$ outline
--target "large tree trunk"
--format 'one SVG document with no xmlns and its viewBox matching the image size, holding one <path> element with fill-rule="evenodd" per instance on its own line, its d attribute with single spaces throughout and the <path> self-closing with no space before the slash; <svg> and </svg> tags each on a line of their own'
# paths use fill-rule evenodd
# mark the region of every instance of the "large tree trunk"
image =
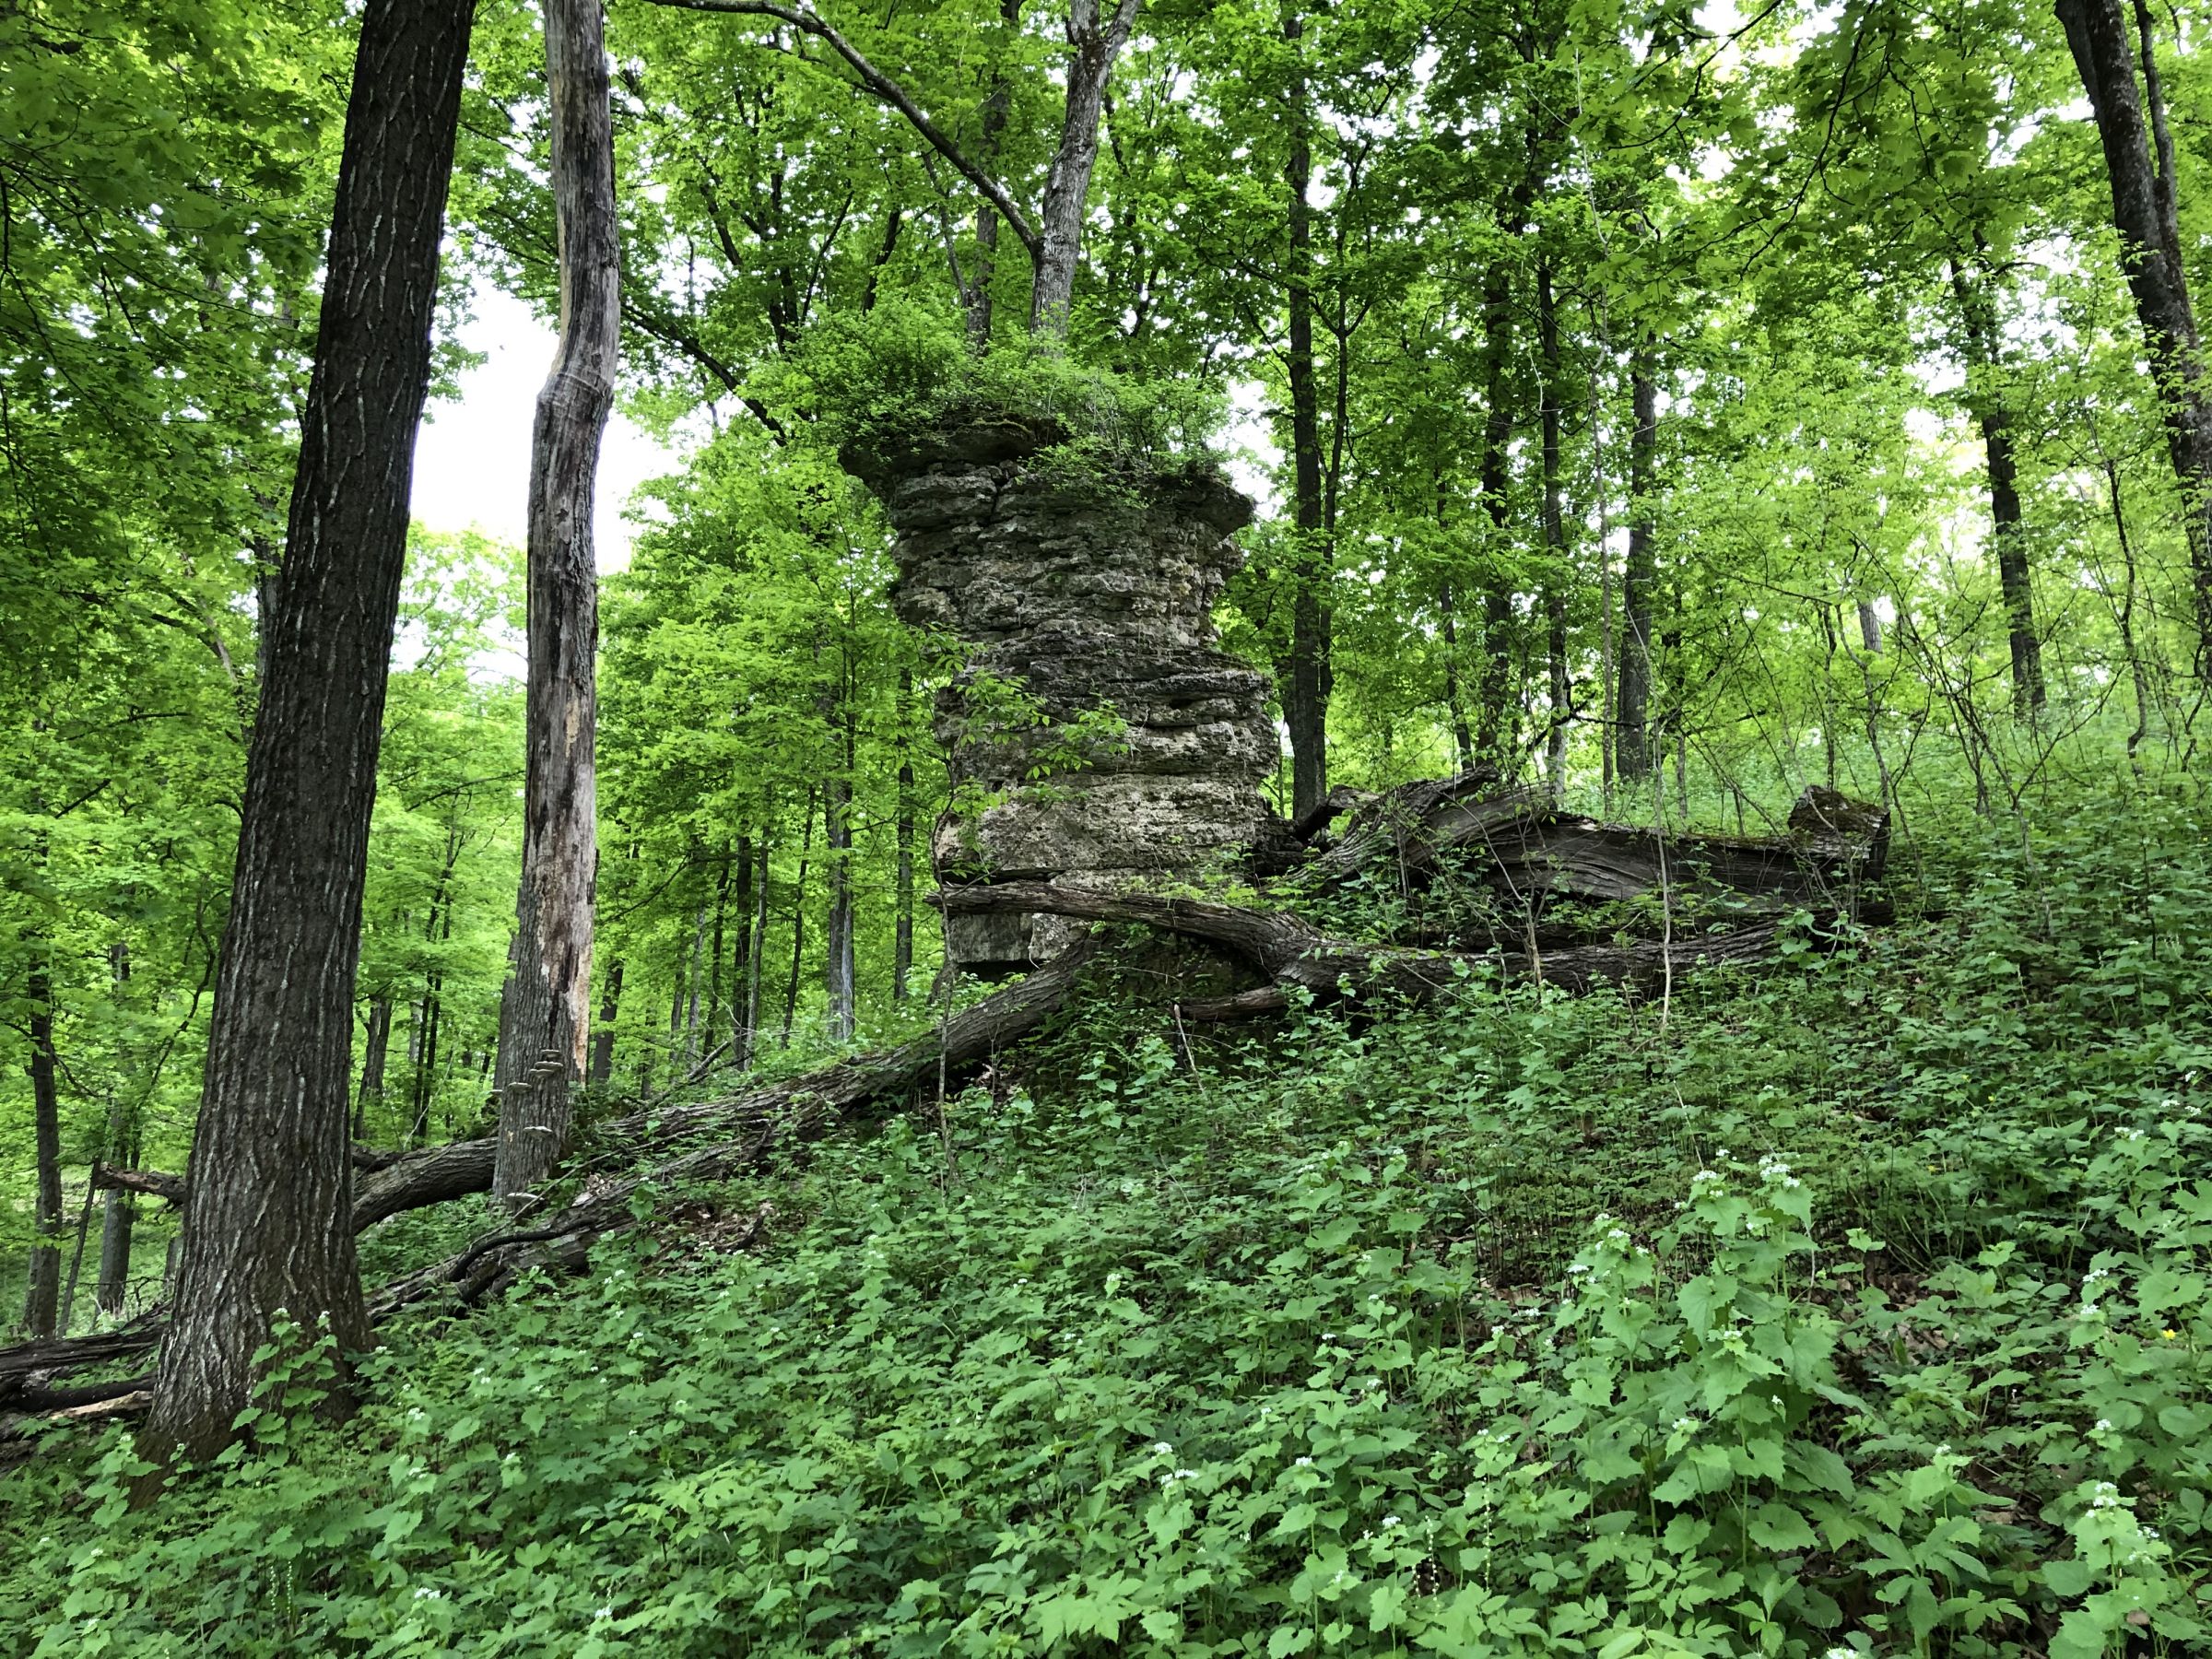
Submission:
<svg viewBox="0 0 2212 1659">
<path fill-rule="evenodd" d="M 1632 425 L 1630 453 L 1630 535 L 1623 576 L 1623 632 L 1619 653 L 1615 737 L 1619 776 L 1633 782 L 1649 780 L 1654 766 L 1649 708 L 1653 681 L 1653 601 L 1657 583 L 1654 541 L 1654 466 L 1656 444 L 1656 390 L 1651 354 L 1641 348 L 1630 359 Z"/>
<path fill-rule="evenodd" d="M 334 1340 L 341 1367 L 370 1340 L 353 1244 L 347 1126 L 353 994 L 367 847 L 387 675 L 405 560 L 413 448 L 429 377 L 438 259 L 473 8 L 465 0 L 367 0 L 346 126 L 313 372 L 305 406 L 278 603 L 265 621 L 267 669 L 251 746 L 229 918 L 218 964 L 202 1108 L 192 1153 L 175 1306 L 138 1454 L 159 1465 L 179 1453 L 204 1461 L 228 1442 L 277 1312 Z"/>
<path fill-rule="evenodd" d="M 35 1154 L 34 1241 L 29 1253 L 23 1327 L 33 1339 L 53 1337 L 59 1316 L 61 1243 L 64 1223 L 58 1115 L 58 1062 L 54 1045 L 50 943 L 34 937 L 26 988 L 30 1051 L 29 1072 L 32 1088 Z"/>
<path fill-rule="evenodd" d="M 2159 140 L 2155 159 L 2127 22 L 2120 0 L 2057 0 L 2056 8 L 2099 129 L 2123 252 L 2123 265 L 2142 327 L 2165 421 L 2171 462 L 2181 488 L 2193 571 L 2200 668 L 2212 650 L 2212 376 L 2208 378 L 2192 308 L 2179 237 L 2172 154 L 2146 15 L 2139 18 L 2151 126 Z"/>
<path fill-rule="evenodd" d="M 1285 175 L 1288 217 L 1287 341 L 1295 536 L 1288 658 L 1277 669 L 1292 759 L 1292 818 L 1300 817 L 1317 806 L 1328 794 L 1326 747 L 1327 706 L 1331 690 L 1329 584 L 1332 562 L 1326 538 L 1313 324 L 1311 181 L 1311 93 L 1301 72 L 1289 88 L 1290 119 Z M 1302 20 L 1291 10 L 1282 20 L 1282 36 L 1295 53 L 1302 38 Z"/>
<path fill-rule="evenodd" d="M 535 409 L 529 506 L 528 699 L 524 842 L 514 969 L 502 1011 L 499 1080 L 502 1103 L 498 1194 L 504 1196 L 533 1190 L 552 1171 L 566 1145 L 572 1111 L 570 1091 L 555 1085 L 524 1091 L 508 1089 L 550 1051 L 565 1058 L 576 1081 L 585 1070 L 595 875 L 594 772 L 596 589 L 592 516 L 602 435 L 613 399 L 619 343 L 619 276 L 608 76 L 599 0 L 546 0 L 544 17 L 551 129 L 551 181 L 559 221 L 561 308 L 559 348 Z"/>
<path fill-rule="evenodd" d="M 1987 287 L 1970 274 L 1962 258 L 1951 263 L 1951 281 L 1962 319 L 1969 376 L 1967 397 L 1984 441 L 1993 539 L 2006 619 L 2016 712 L 2026 715 L 2043 706 L 2046 695 L 2033 613 L 2031 580 L 2012 437 L 2012 418 L 1996 379 L 2003 347 L 1995 305 Z M 1862 635 L 1871 608 L 1861 604 Z"/>
<path fill-rule="evenodd" d="M 1130 33 L 1140 0 L 1120 0 L 1110 17 L 1101 18 L 1100 0 L 1070 0 L 1066 32 L 1072 53 L 1067 68 L 1064 122 L 1060 141 L 1049 170 L 1040 215 L 1030 320 L 1031 334 L 1063 336 L 1067 332 L 1074 283 L 1079 258 L 1088 189 L 1098 152 L 1104 94 L 1115 62 Z"/>
</svg>

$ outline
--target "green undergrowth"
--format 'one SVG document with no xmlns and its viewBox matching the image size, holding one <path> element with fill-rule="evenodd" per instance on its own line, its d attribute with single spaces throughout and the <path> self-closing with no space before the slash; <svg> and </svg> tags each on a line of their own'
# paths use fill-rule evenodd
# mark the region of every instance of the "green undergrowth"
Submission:
<svg viewBox="0 0 2212 1659">
<path fill-rule="evenodd" d="M 1298 1010 L 1281 1030 L 1199 1040 L 1109 994 L 973 1091 L 725 1190 L 664 1195 L 647 1230 L 601 1250 L 590 1277 L 534 1284 L 472 1317 L 429 1312 L 388 1328 L 350 1423 L 259 1415 L 247 1443 L 137 1515 L 124 1510 L 129 1439 L 60 1440 L 6 1477 L 0 1626 L 32 1653 L 912 1654 L 2002 1655 L 2184 1654 L 2210 1650 L 2212 1138 L 2206 842 L 2190 813 L 2141 802 L 2072 811 L 2044 834 L 1949 848 L 1940 916 L 1795 958 L 1759 981 L 1685 977 L 1665 1006 L 1467 982 L 1429 1012 Z M 328 1358 L 296 1332 L 270 1368 L 295 1407 L 327 1382 Z M 434 1249 L 456 1222 L 421 1219 L 385 1253 Z M 765 1204 L 764 1243 L 731 1245 Z"/>
</svg>

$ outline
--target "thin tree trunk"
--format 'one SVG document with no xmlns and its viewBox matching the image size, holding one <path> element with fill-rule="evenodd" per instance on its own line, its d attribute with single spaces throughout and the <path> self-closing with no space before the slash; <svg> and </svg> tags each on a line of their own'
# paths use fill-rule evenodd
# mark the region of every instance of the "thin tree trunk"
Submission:
<svg viewBox="0 0 2212 1659">
<path fill-rule="evenodd" d="M 1486 334 L 1485 421 L 1477 486 L 1493 531 L 1492 571 L 1484 586 L 1484 653 L 1477 690 L 1476 748 L 1481 757 L 1502 767 L 1512 744 L 1510 636 L 1512 611 L 1510 583 L 1501 569 L 1510 520 L 1508 491 L 1509 446 L 1515 422 L 1506 395 L 1512 327 L 1508 266 L 1502 259 L 1493 264 L 1484 282 L 1483 311 Z"/>
<path fill-rule="evenodd" d="M 1292 757 L 1292 818 L 1300 818 L 1318 806 L 1328 793 L 1326 743 L 1327 706 L 1332 688 L 1327 556 L 1312 308 L 1311 94 L 1302 72 L 1290 86 L 1290 125 L 1285 173 L 1288 215 L 1287 339 L 1295 535 L 1291 628 L 1288 661 L 1278 674 L 1284 684 L 1284 714 Z M 1303 20 L 1294 12 L 1286 12 L 1280 28 L 1293 53 L 1300 51 Z"/>
<path fill-rule="evenodd" d="M 279 600 L 265 621 L 267 668 L 250 749 L 230 912 L 217 978 L 203 1100 L 192 1151 L 174 1306 L 137 1454 L 158 1466 L 135 1492 L 150 1500 L 175 1454 L 205 1461 L 229 1441 L 278 1311 L 334 1344 L 341 1376 L 329 1406 L 345 1403 L 347 1358 L 371 1345 L 353 1242 L 347 1099 L 360 907 L 387 674 L 405 562 L 413 447 L 429 379 L 439 253 L 473 9 L 466 0 L 366 0 L 335 196 L 313 373 L 304 407 Z"/>
<path fill-rule="evenodd" d="M 610 965 L 604 986 L 598 1018 L 593 1032 L 592 1058 L 587 1081 L 594 1086 L 604 1086 L 611 1080 L 614 1060 L 616 1027 L 619 1010 L 624 968 L 623 960 L 618 959 Z"/>
<path fill-rule="evenodd" d="M 1856 602 L 1856 611 L 1861 632 L 1863 648 L 1869 654 L 1879 654 L 1882 644 L 1881 624 L 1878 611 L 1873 602 L 1862 599 Z"/>
<path fill-rule="evenodd" d="M 1547 775 L 1554 799 L 1564 799 L 1571 688 L 1568 659 L 1568 597 L 1573 571 L 1568 557 L 1562 500 L 1561 469 L 1560 354 L 1550 268 L 1547 261 L 1539 263 L 1537 276 L 1538 327 L 1543 372 L 1540 394 L 1544 538 L 1548 554 L 1543 594 L 1547 623 L 1549 711 L 1547 736 Z"/>
<path fill-rule="evenodd" d="M 503 1199 L 538 1188 L 565 1151 L 572 1115 L 571 1092 L 556 1078 L 532 1089 L 509 1089 L 549 1053 L 567 1062 L 571 1082 L 582 1079 L 585 1069 L 595 873 L 595 668 L 597 606 L 593 517 L 601 442 L 614 394 L 619 344 L 619 275 L 609 84 L 600 0 L 545 0 L 543 10 L 551 136 L 551 183 L 559 228 L 561 299 L 559 347 L 535 409 L 529 500 L 529 618 L 524 868 L 519 897 L 515 970 L 502 1012 L 500 1070 L 501 1128 L 495 1196 Z"/>
<path fill-rule="evenodd" d="M 895 832 L 895 902 L 892 994 L 894 1004 L 902 1004 L 909 999 L 914 940 L 915 870 L 915 775 L 911 756 L 908 725 L 912 695 L 912 671 L 901 670 L 898 709 L 900 765 L 898 769 Z"/>
<path fill-rule="evenodd" d="M 735 869 L 735 923 L 731 964 L 730 993 L 732 1065 L 740 1071 L 751 1064 L 754 1043 L 752 999 L 752 931 L 754 924 L 755 858 L 752 838 L 741 835 L 735 841 L 734 859 Z"/>
<path fill-rule="evenodd" d="M 2182 492 L 2192 567 L 2200 673 L 2212 652 L 2212 376 L 2208 376 L 2191 305 L 2178 231 L 2172 156 L 2147 14 L 2137 13 L 2148 98 L 2137 85 L 2135 52 L 2119 0 L 2057 0 L 2056 10 L 2097 122 L 2113 204 L 2113 222 L 2121 239 L 2123 265 L 2141 324 L 2166 426 L 2170 459 Z"/>
<path fill-rule="evenodd" d="M 969 286 L 968 326 L 971 347 L 980 354 L 988 349 L 994 321 L 993 284 L 995 276 L 1000 216 L 987 199 L 976 209 L 975 230 L 978 250 Z M 981 116 L 977 159 L 985 170 L 996 167 L 999 143 L 1011 113 L 1012 88 L 1001 63 L 994 62 Z M 1018 37 L 1023 0 L 1001 0 L 999 18 L 1009 43 Z"/>
<path fill-rule="evenodd" d="M 727 909 L 732 877 L 733 853 L 726 842 L 716 880 L 712 935 L 708 952 L 709 959 L 708 992 L 705 1022 L 708 1033 L 705 1045 L 711 1050 L 713 1045 L 712 1032 L 721 1023 L 723 978 L 723 956 L 725 938 Z"/>
<path fill-rule="evenodd" d="M 112 1315 L 122 1312 L 127 1285 L 135 1212 L 135 1194 L 111 1188 L 103 1197 L 100 1252 L 94 1290 L 95 1305 L 100 1312 Z M 111 1105 L 102 1156 L 129 1169 L 139 1167 L 135 1111 L 119 1098 Z M 127 943 L 120 938 L 110 947 L 111 978 L 119 999 L 131 976 Z"/>
<path fill-rule="evenodd" d="M 1074 283 L 1079 259 L 1088 189 L 1098 151 L 1104 95 L 1114 64 L 1127 40 L 1138 8 L 1138 0 L 1119 0 L 1112 16 L 1101 18 L 1100 0 L 1070 0 L 1066 34 L 1073 53 L 1067 67 L 1064 122 L 1059 144 L 1049 170 L 1040 215 L 1030 320 L 1032 335 L 1065 335 L 1067 332 Z"/>
<path fill-rule="evenodd" d="M 30 1044 L 29 1072 L 32 1088 L 35 1155 L 34 1241 L 29 1255 L 23 1326 L 33 1340 L 55 1336 L 59 1312 L 61 1242 L 65 1231 L 58 1118 L 58 1062 L 54 1045 L 50 943 L 33 938 L 26 988 Z"/>
<path fill-rule="evenodd" d="M 683 1068 L 688 1069 L 698 1059 L 700 1005 L 700 986 L 709 910 L 703 900 L 696 911 L 692 941 L 688 954 L 681 963 L 677 1004 L 680 1012 L 680 1050 Z"/>
<path fill-rule="evenodd" d="M 393 999 L 386 994 L 371 999 L 369 1009 L 360 1083 L 354 1113 L 352 1139 L 366 1140 L 371 1110 L 381 1109 L 384 1093 L 394 1008 Z"/>
<path fill-rule="evenodd" d="M 2025 715 L 2043 707 L 2046 694 L 2033 612 L 2031 579 L 2012 437 L 2012 419 L 1996 380 L 2001 359 L 2001 337 L 1992 295 L 1970 276 L 1962 260 L 1951 261 L 1951 281 L 1963 323 L 1969 374 L 1968 398 L 1984 442 L 1994 548 L 2007 625 L 2015 711 Z"/>
<path fill-rule="evenodd" d="M 1632 782 L 1649 781 L 1654 765 L 1649 709 L 1652 686 L 1652 650 L 1656 575 L 1653 515 L 1655 485 L 1656 391 L 1651 352 L 1640 348 L 1630 359 L 1632 420 L 1630 454 L 1630 536 L 1622 583 L 1624 614 L 1616 703 L 1616 748 L 1620 777 Z"/>
<path fill-rule="evenodd" d="M 781 1047 L 790 1047 L 794 1021 L 804 948 L 804 927 L 806 890 L 809 865 L 816 795 L 810 791 L 806 803 L 801 852 L 793 901 L 793 947 L 782 1026 Z"/>
<path fill-rule="evenodd" d="M 764 827 L 756 852 L 755 910 L 748 952 L 745 1001 L 747 1045 L 749 1059 L 759 1055 L 762 1025 L 765 952 L 771 904 L 771 818 Z"/>
</svg>

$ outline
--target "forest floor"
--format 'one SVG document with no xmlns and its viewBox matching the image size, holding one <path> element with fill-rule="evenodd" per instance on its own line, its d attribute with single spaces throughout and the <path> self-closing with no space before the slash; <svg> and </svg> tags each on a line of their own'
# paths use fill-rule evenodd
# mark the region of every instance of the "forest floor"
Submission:
<svg viewBox="0 0 2212 1659">
<path fill-rule="evenodd" d="M 127 1437 L 66 1432 L 0 1478 L 0 1627 L 34 1653 L 1128 1653 L 2051 1654 L 2212 1652 L 2212 859 L 2200 810 L 2136 796 L 1918 846 L 1892 877 L 1902 921 L 1760 974 L 1691 977 L 1665 1000 L 1470 983 L 1422 1010 L 1312 1007 L 1186 1044 L 1133 987 L 1109 982 L 969 1093 L 802 1148 L 740 1182 L 665 1197 L 641 1230 L 602 1245 L 588 1277 L 534 1280 L 475 1312 L 422 1307 L 389 1322 L 358 1414 L 339 1427 L 279 1416 L 147 1513 L 126 1514 Z M 475 1203 L 394 1218 L 363 1238 L 369 1282 L 437 1257 L 488 1222 Z M 328 1368 L 306 1345 L 275 1365 L 296 1406 Z"/>
</svg>

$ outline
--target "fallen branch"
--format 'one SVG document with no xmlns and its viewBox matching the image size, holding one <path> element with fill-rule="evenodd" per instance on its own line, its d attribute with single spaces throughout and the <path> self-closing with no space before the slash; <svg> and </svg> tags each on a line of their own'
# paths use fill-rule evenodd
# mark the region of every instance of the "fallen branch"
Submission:
<svg viewBox="0 0 2212 1659">
<path fill-rule="evenodd" d="M 126 1191 L 160 1199 L 174 1205 L 182 1205 L 186 1184 L 182 1177 L 159 1171 L 121 1170 L 103 1164 L 96 1164 L 92 1169 L 89 1184 L 93 1190 Z"/>
</svg>

